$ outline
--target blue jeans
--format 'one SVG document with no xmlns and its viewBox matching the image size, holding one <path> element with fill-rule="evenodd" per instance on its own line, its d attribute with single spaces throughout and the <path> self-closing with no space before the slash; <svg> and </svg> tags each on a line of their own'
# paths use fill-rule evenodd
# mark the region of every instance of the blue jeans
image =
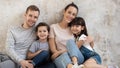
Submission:
<svg viewBox="0 0 120 68">
<path fill-rule="evenodd" d="M 76 44 L 74 40 L 68 40 L 67 44 L 68 54 L 71 56 L 69 57 L 74 57 L 72 56 L 77 57 L 78 61 L 78 64 L 82 64 L 84 61 L 84 57 L 79 49 Z"/>
<path fill-rule="evenodd" d="M 57 68 L 66 68 L 67 65 L 71 63 L 72 63 L 70 57 L 69 57 L 67 52 L 66 52 L 62 54 L 55 59 L 54 62 Z"/>
<path fill-rule="evenodd" d="M 56 63 L 57 68 L 66 68 L 68 64 L 72 63 L 71 58 L 72 57 L 74 56 L 78 58 L 78 64 L 80 64 L 84 62 L 84 58 L 82 54 L 79 50 L 79 49 L 76 44 L 74 40 L 68 40 L 66 45 L 68 52 L 66 52 L 62 54 L 54 60 L 55 65 Z"/>
<path fill-rule="evenodd" d="M 55 65 L 53 65 L 55 64 L 51 62 L 53 61 L 49 61 L 49 58 L 50 54 L 49 56 L 50 52 L 48 51 L 43 51 L 41 52 L 31 60 L 33 60 L 32 64 L 33 63 L 35 67 L 36 68 L 54 68 Z"/>
<path fill-rule="evenodd" d="M 88 60 L 90 58 L 96 59 L 94 60 L 99 64 L 101 64 L 102 60 L 101 62 L 101 58 L 99 54 L 86 48 L 87 47 L 82 46 L 80 49 L 80 50 L 84 56 L 85 60 Z"/>
</svg>

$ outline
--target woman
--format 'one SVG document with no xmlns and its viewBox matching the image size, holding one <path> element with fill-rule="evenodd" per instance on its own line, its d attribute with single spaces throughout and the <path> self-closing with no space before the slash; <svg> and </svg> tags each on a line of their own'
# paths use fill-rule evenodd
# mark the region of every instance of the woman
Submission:
<svg viewBox="0 0 120 68">
<path fill-rule="evenodd" d="M 79 64 L 83 63 L 84 59 L 83 55 L 81 54 L 77 46 L 73 45 L 70 44 L 70 47 L 69 44 L 67 46 L 67 42 L 69 39 L 73 39 L 74 41 L 74 37 L 69 28 L 68 25 L 77 15 L 78 11 L 78 7 L 73 3 L 69 4 L 65 7 L 63 15 L 63 18 L 59 23 L 53 24 L 49 27 L 51 27 L 49 38 L 49 40 L 50 48 L 52 52 L 52 58 L 54 61 L 57 67 L 58 68 L 70 68 L 74 67 L 73 63 L 74 64 L 78 63 Z M 72 47 L 73 49 L 70 48 Z"/>
</svg>

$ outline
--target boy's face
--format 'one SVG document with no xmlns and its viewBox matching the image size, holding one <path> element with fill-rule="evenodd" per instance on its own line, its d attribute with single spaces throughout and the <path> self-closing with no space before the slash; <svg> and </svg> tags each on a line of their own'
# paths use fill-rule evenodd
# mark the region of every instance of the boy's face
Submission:
<svg viewBox="0 0 120 68">
<path fill-rule="evenodd" d="M 27 27 L 31 27 L 35 24 L 38 19 L 39 15 L 39 12 L 38 11 L 28 10 L 28 11 L 25 15 L 25 22 Z"/>
<path fill-rule="evenodd" d="M 70 29 L 71 29 L 72 33 L 77 35 L 80 34 L 81 30 L 85 29 L 84 28 L 83 26 L 79 25 L 72 25 Z"/>
</svg>

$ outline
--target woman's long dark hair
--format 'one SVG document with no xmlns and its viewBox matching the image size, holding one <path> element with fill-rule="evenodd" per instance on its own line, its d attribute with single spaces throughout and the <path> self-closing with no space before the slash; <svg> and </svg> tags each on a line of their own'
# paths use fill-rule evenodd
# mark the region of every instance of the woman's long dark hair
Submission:
<svg viewBox="0 0 120 68">
<path fill-rule="evenodd" d="M 86 25 L 84 19 L 81 17 L 76 17 L 76 18 L 72 20 L 69 24 L 70 27 L 74 25 L 81 25 L 83 27 L 84 25 L 84 31 L 83 29 L 79 35 L 80 37 L 81 35 L 82 34 L 86 34 L 84 35 L 88 36 Z"/>
</svg>

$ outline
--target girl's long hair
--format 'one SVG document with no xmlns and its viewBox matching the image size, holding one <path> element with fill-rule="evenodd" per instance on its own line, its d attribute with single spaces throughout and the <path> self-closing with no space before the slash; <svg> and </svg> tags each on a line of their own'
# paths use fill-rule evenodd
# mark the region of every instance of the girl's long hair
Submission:
<svg viewBox="0 0 120 68">
<path fill-rule="evenodd" d="M 84 28 L 79 35 L 80 37 L 82 34 L 86 34 L 84 35 L 88 36 L 86 25 L 84 19 L 81 17 L 77 17 L 71 21 L 68 26 L 70 26 L 70 27 L 74 25 L 81 25 L 83 28 L 84 26 Z"/>
<path fill-rule="evenodd" d="M 35 30 L 36 34 L 38 32 L 38 28 L 42 26 L 46 26 L 49 34 L 50 30 L 50 29 L 49 25 L 44 22 L 41 22 L 36 26 Z M 39 37 L 37 36 L 36 40 L 39 40 Z"/>
</svg>

